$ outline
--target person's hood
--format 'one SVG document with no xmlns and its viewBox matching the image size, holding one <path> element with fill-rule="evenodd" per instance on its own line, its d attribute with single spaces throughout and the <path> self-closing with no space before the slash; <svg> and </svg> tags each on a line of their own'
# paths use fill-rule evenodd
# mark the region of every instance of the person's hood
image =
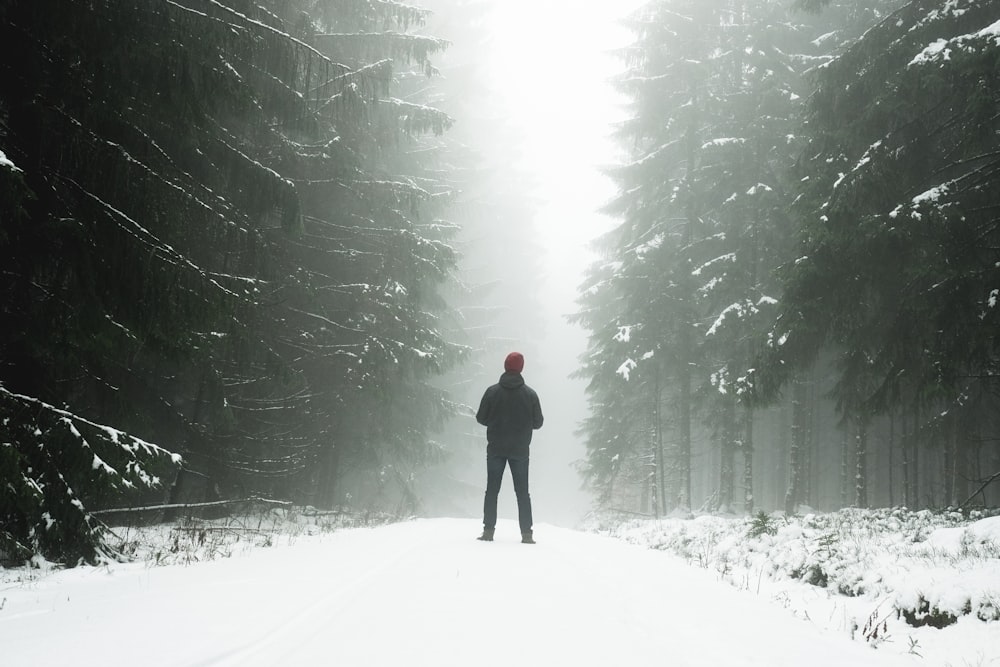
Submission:
<svg viewBox="0 0 1000 667">
<path fill-rule="evenodd" d="M 525 384 L 523 376 L 519 373 L 506 372 L 500 376 L 499 384 L 506 389 L 517 389 Z"/>
</svg>

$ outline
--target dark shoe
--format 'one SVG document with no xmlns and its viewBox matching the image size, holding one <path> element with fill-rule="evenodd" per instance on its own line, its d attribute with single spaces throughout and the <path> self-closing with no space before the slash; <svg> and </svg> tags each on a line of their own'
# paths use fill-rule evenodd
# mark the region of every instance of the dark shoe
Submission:
<svg viewBox="0 0 1000 667">
<path fill-rule="evenodd" d="M 478 540 L 483 541 L 493 541 L 495 529 L 491 528 L 484 528 L 482 535 L 477 538 Z"/>
<path fill-rule="evenodd" d="M 522 532 L 522 538 L 521 542 L 524 544 L 537 544 L 534 540 L 532 531 L 528 531 L 526 532 Z"/>
</svg>

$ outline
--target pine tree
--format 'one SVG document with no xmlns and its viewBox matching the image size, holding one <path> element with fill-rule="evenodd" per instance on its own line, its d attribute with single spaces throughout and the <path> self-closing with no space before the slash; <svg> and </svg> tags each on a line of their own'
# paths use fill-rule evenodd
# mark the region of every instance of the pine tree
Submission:
<svg viewBox="0 0 1000 667">
<path fill-rule="evenodd" d="M 635 115 L 621 131 L 632 146 L 637 159 L 616 171 L 622 195 L 610 210 L 624 218 L 615 241 L 620 273 L 605 284 L 618 283 L 620 318 L 644 333 L 647 347 L 633 359 L 640 377 L 644 366 L 656 366 L 650 378 L 662 377 L 672 396 L 665 402 L 674 408 L 671 458 L 677 462 L 676 505 L 691 507 L 692 424 L 696 409 L 704 411 L 721 451 L 718 505 L 728 508 L 734 503 L 735 454 L 742 451 L 746 507 L 753 505 L 753 419 L 749 393 L 756 341 L 769 324 L 778 291 L 771 269 L 785 258 L 788 221 L 785 211 L 794 195 L 785 172 L 797 143 L 792 131 L 803 95 L 801 73 L 808 62 L 812 30 L 786 21 L 774 3 L 720 2 L 652 2 L 638 13 L 633 23 L 638 40 L 629 52 L 629 68 L 620 85 L 634 100 Z"/>
<path fill-rule="evenodd" d="M 446 188 L 429 176 L 434 165 L 402 157 L 401 143 L 445 131 L 451 119 L 429 106 L 392 97 L 412 68 L 425 77 L 440 40 L 406 34 L 427 12 L 397 2 L 257 3 L 234 1 L 141 6 L 99 1 L 60 9 L 49 3 L 9 2 L 3 6 L 0 143 L 23 172 L 24 190 L 11 208 L 25 215 L 5 219 L 0 254 L 10 259 L 1 278 L 0 383 L 17 400 L 65 411 L 67 419 L 115 434 L 109 442 L 162 442 L 184 455 L 184 472 L 170 488 L 175 500 L 256 492 L 332 502 L 336 482 L 346 475 L 382 479 L 387 461 L 427 461 L 426 434 L 449 411 L 445 396 L 430 390 L 426 380 L 457 360 L 457 350 L 437 331 L 438 289 L 455 263 L 449 228 L 433 222 Z M 5 425 L 20 456 L 5 460 L 26 470 L 32 418 L 21 416 Z M 122 502 L 123 494 L 75 490 L 85 508 Z M 81 458 L 62 453 L 50 459 L 67 480 L 77 473 Z M 137 460 L 163 458 L 153 445 L 127 448 Z M 34 515 L 12 537 L 28 547 L 26 537 Z M 92 532 L 87 558 L 96 553 L 97 531 Z M 3 505 L 4 517 L 26 512 Z M 61 497 L 50 487 L 46 502 Z"/>
<path fill-rule="evenodd" d="M 835 393 L 841 413 L 859 437 L 856 503 L 866 502 L 865 445 L 872 418 L 902 407 L 913 413 L 941 415 L 919 425 L 910 432 L 947 430 L 947 420 L 965 412 L 966 398 L 981 384 L 992 387 L 996 369 L 991 322 L 996 313 L 990 280 L 996 268 L 993 215 L 995 205 L 997 89 L 993 77 L 997 47 L 991 28 L 1000 17 L 1000 9 L 983 3 L 887 2 L 877 23 L 817 75 L 817 91 L 810 102 L 806 128 L 810 142 L 802 176 L 809 184 L 803 203 L 802 259 L 789 270 L 780 335 L 791 343 L 790 356 L 832 345 L 839 355 Z M 965 421 L 974 430 L 976 418 Z"/>
</svg>

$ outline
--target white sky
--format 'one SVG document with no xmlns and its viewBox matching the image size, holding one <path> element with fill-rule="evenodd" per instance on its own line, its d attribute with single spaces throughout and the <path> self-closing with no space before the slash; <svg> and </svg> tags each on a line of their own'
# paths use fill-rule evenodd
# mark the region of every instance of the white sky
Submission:
<svg viewBox="0 0 1000 667">
<path fill-rule="evenodd" d="M 598 170 L 616 160 L 617 150 L 610 136 L 611 124 L 622 117 L 621 100 L 608 81 L 623 67 L 613 50 L 629 43 L 629 33 L 617 23 L 642 1 L 581 3 L 577 0 L 502 0 L 497 3 L 491 25 L 495 27 L 493 71 L 497 91 L 511 121 L 522 128 L 527 149 L 522 167 L 537 178 L 543 203 L 537 229 L 549 257 L 553 274 L 575 288 L 590 257 L 585 250 L 586 243 L 609 226 L 611 222 L 594 212 L 614 194 L 613 185 Z"/>
<path fill-rule="evenodd" d="M 577 0 L 497 0 L 489 24 L 495 30 L 491 44 L 493 90 L 500 112 L 523 133 L 525 151 L 520 168 L 540 186 L 532 196 L 540 203 L 536 223 L 537 239 L 544 250 L 545 283 L 539 298 L 546 314 L 543 376 L 532 372 L 527 381 L 539 391 L 547 422 L 532 448 L 532 493 L 537 520 L 573 525 L 590 507 L 590 499 L 579 490 L 581 479 L 571 463 L 586 456 L 584 444 L 574 432 L 586 414 L 585 382 L 568 378 L 586 347 L 586 333 L 567 323 L 564 316 L 576 310 L 575 298 L 586 267 L 594 260 L 587 244 L 615 223 L 597 212 L 616 193 L 613 183 L 600 172 L 601 168 L 618 161 L 619 150 L 611 136 L 614 122 L 624 117 L 623 101 L 609 81 L 623 66 L 614 50 L 629 44 L 632 35 L 618 22 L 643 3 L 639 0 L 582 3 Z"/>
</svg>

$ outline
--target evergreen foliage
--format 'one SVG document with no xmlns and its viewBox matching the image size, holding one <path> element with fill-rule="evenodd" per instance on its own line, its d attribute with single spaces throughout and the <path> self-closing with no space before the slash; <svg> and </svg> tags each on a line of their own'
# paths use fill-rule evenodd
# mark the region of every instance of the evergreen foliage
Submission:
<svg viewBox="0 0 1000 667">
<path fill-rule="evenodd" d="M 865 505 L 867 436 L 872 419 L 900 412 L 943 443 L 949 486 L 954 484 L 956 457 L 966 458 L 970 447 L 978 449 L 990 421 L 985 415 L 996 394 L 996 314 L 993 281 L 997 266 L 996 245 L 997 109 L 1000 104 L 995 74 L 1000 45 L 996 29 L 1000 9 L 986 2 L 909 3 L 884 18 L 819 74 L 806 119 L 811 141 L 800 173 L 807 183 L 802 200 L 801 257 L 785 276 L 786 296 L 777 333 L 787 341 L 787 359 L 806 358 L 821 345 L 832 344 L 837 351 L 837 381 L 833 389 L 841 414 L 855 429 L 858 452 L 855 503 Z M 952 488 L 948 502 L 960 502 Z M 925 421 L 920 412 L 938 415 Z"/>
<path fill-rule="evenodd" d="M 992 3 L 872 1 L 789 2 L 653 0 L 636 13 L 621 86 L 633 101 L 634 115 L 621 129 L 634 157 L 615 171 L 621 195 L 611 208 L 622 223 L 601 242 L 606 257 L 583 285 L 579 321 L 591 331 L 591 347 L 584 359 L 594 417 L 583 425 L 590 453 L 583 472 L 612 507 L 648 497 L 646 488 L 611 497 L 624 457 L 649 460 L 659 471 L 666 507 L 692 508 L 691 484 L 697 485 L 708 508 L 730 510 L 741 467 L 744 512 L 755 510 L 755 443 L 770 442 L 764 459 L 784 476 L 786 510 L 811 502 L 828 479 L 842 486 L 845 502 L 866 506 L 875 465 L 892 498 L 894 475 L 903 477 L 901 501 L 918 505 L 961 503 L 964 487 L 995 459 L 996 343 L 996 184 L 998 11 Z M 818 472 L 815 424 L 836 414 L 842 433 L 842 479 Z M 628 411 L 644 413 L 655 435 L 630 427 Z"/>
<path fill-rule="evenodd" d="M 133 444 L 153 440 L 184 458 L 182 473 L 165 478 L 172 502 L 261 493 L 330 505 L 352 496 L 362 502 L 377 502 L 394 461 L 427 462 L 426 435 L 450 413 L 449 403 L 427 381 L 457 361 L 461 350 L 444 339 L 437 322 L 445 306 L 437 292 L 455 264 L 451 227 L 434 222 L 450 195 L 421 151 L 400 150 L 446 131 L 451 118 L 411 96 L 405 102 L 394 96 L 410 77 L 434 72 L 429 59 L 445 42 L 408 33 L 427 13 L 403 3 L 345 0 L 248 3 L 240 0 L 140 4 L 103 1 L 69 4 L 7 0 L 0 35 L 0 146 L 22 172 L 3 171 L 0 295 L 0 381 L 6 396 L 63 411 L 44 418 L 19 409 L 4 424 L 6 464 L 18 505 L 0 507 L 6 533 L 21 546 L 43 545 L 46 555 L 93 558 L 99 551 L 100 526 L 48 528 L 51 539 L 38 537 L 42 504 L 24 504 L 33 491 L 29 469 L 49 476 L 39 488 L 51 516 L 70 521 L 50 477 L 62 473 L 86 509 L 127 502 L 126 485 L 109 472 L 102 490 L 78 480 L 88 441 L 113 470 L 141 470 L 163 450 Z M 66 418 L 118 436 L 66 433 Z M 40 445 L 52 468 L 43 473 L 31 463 Z M 108 458 L 117 442 L 129 453 Z M 70 457 L 72 437 L 82 449 Z"/>
<path fill-rule="evenodd" d="M 667 504 L 691 508 L 692 425 L 697 407 L 707 417 L 721 455 L 718 507 L 729 507 L 733 500 L 733 456 L 740 449 L 748 461 L 752 451 L 748 421 L 737 417 L 737 409 L 751 410 L 748 397 L 757 337 L 768 326 L 778 291 L 772 276 L 774 264 L 783 256 L 789 223 L 786 211 L 793 195 L 784 169 L 798 144 L 792 130 L 803 93 L 802 72 L 814 57 L 809 27 L 788 22 L 774 3 L 652 2 L 637 13 L 632 24 L 638 39 L 627 55 L 629 67 L 620 84 L 634 101 L 634 117 L 622 127 L 622 136 L 632 145 L 635 158 L 615 172 L 622 194 L 609 210 L 622 216 L 622 225 L 604 240 L 609 259 L 584 287 L 582 322 L 595 333 L 588 361 L 592 368 L 609 356 L 622 381 L 591 388 L 594 406 L 612 405 L 606 394 L 634 391 L 623 386 L 637 383 L 636 393 L 655 395 L 647 404 L 655 435 L 653 449 L 628 447 L 635 451 L 653 451 Z M 605 434 L 590 443 L 593 451 L 605 450 Z M 595 296 L 594 291 L 617 294 L 614 298 Z M 662 469 L 668 459 L 673 462 L 667 475 Z M 660 451 L 663 439 L 673 446 Z M 592 307 L 592 298 L 605 305 Z"/>
<path fill-rule="evenodd" d="M 98 424 L 38 400 L 10 392 L 0 386 L 0 406 L 5 417 L 0 422 L 0 475 L 6 482 L 0 489 L 0 557 L 3 561 L 26 560 L 36 555 L 74 562 L 108 556 L 101 544 L 105 528 L 86 508 L 84 500 L 98 503 L 133 490 L 160 486 L 160 475 L 173 473 L 180 458 L 152 444 L 102 424 Z"/>
</svg>

